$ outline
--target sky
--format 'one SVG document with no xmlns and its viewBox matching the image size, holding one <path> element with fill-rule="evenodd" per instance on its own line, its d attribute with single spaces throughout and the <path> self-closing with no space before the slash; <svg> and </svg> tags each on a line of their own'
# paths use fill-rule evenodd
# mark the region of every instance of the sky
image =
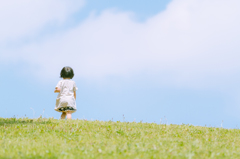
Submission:
<svg viewBox="0 0 240 159">
<path fill-rule="evenodd" d="M 59 79 L 60 71 L 65 66 L 71 66 L 75 73 L 74 80 L 78 86 L 77 97 L 77 112 L 73 114 L 73 119 L 101 120 L 105 121 L 152 122 L 166 124 L 186 124 L 230 128 L 238 128 L 240 121 L 240 65 L 239 61 L 240 57 L 240 22 L 239 18 L 240 12 L 238 8 L 240 1 L 236 0 L 153 0 L 147 2 L 142 0 L 117 0 L 113 1 L 107 0 L 96 1 L 92 0 L 11 0 L 5 1 L 1 0 L 0 5 L 0 71 L 1 77 L 0 90 L 0 117 L 8 118 L 13 117 L 22 118 L 20 117 L 37 118 L 38 116 L 60 118 L 60 113 L 54 111 L 57 94 L 52 93 Z"/>
</svg>

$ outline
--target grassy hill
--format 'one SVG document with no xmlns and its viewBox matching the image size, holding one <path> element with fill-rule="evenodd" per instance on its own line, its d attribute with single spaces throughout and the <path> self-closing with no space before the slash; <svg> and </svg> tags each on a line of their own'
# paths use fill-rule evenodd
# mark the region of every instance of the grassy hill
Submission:
<svg viewBox="0 0 240 159">
<path fill-rule="evenodd" d="M 35 120 L 30 119 L 0 118 L 0 158 L 69 158 L 101 158 L 105 159 L 110 158 L 191 158 L 240 158 L 240 130 L 236 129 L 229 129 L 202 127 L 187 125 L 161 125 L 153 123 L 142 123 L 114 122 L 110 121 L 106 122 L 101 121 L 69 120 L 44 119 L 40 118 Z"/>
</svg>

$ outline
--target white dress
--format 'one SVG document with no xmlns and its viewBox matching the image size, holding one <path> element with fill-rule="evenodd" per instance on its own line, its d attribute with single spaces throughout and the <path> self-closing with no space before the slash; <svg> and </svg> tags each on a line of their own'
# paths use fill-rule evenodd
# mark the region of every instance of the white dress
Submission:
<svg viewBox="0 0 240 159">
<path fill-rule="evenodd" d="M 63 112 L 68 111 L 75 112 L 77 110 L 76 106 L 76 102 L 74 96 L 74 92 L 78 89 L 75 82 L 69 79 L 64 79 L 59 81 L 56 87 L 60 88 L 61 89 L 60 92 L 57 97 L 56 101 L 55 110 L 59 112 Z"/>
</svg>

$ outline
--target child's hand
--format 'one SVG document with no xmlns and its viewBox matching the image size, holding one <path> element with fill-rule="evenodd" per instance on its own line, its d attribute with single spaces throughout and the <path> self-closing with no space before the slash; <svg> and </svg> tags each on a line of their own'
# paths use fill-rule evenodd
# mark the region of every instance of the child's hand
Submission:
<svg viewBox="0 0 240 159">
<path fill-rule="evenodd" d="M 56 87 L 54 91 L 54 93 L 58 93 L 62 90 L 60 88 Z"/>
</svg>

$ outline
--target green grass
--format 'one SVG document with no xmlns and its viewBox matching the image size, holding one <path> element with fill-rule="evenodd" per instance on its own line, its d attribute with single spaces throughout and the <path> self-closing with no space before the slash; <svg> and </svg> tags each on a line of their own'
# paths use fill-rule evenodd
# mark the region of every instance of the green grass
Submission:
<svg viewBox="0 0 240 159">
<path fill-rule="evenodd" d="M 186 125 L 161 125 L 153 123 L 117 122 L 107 121 L 109 122 L 97 121 L 71 120 L 41 119 L 30 119 L 0 118 L 0 158 L 69 158 L 101 158 L 105 159 L 110 158 L 142 158 L 146 159 L 151 158 L 197 158 L 201 159 L 208 158 L 240 158 L 240 130 L 236 129 L 230 129 L 214 128 Z"/>
</svg>

